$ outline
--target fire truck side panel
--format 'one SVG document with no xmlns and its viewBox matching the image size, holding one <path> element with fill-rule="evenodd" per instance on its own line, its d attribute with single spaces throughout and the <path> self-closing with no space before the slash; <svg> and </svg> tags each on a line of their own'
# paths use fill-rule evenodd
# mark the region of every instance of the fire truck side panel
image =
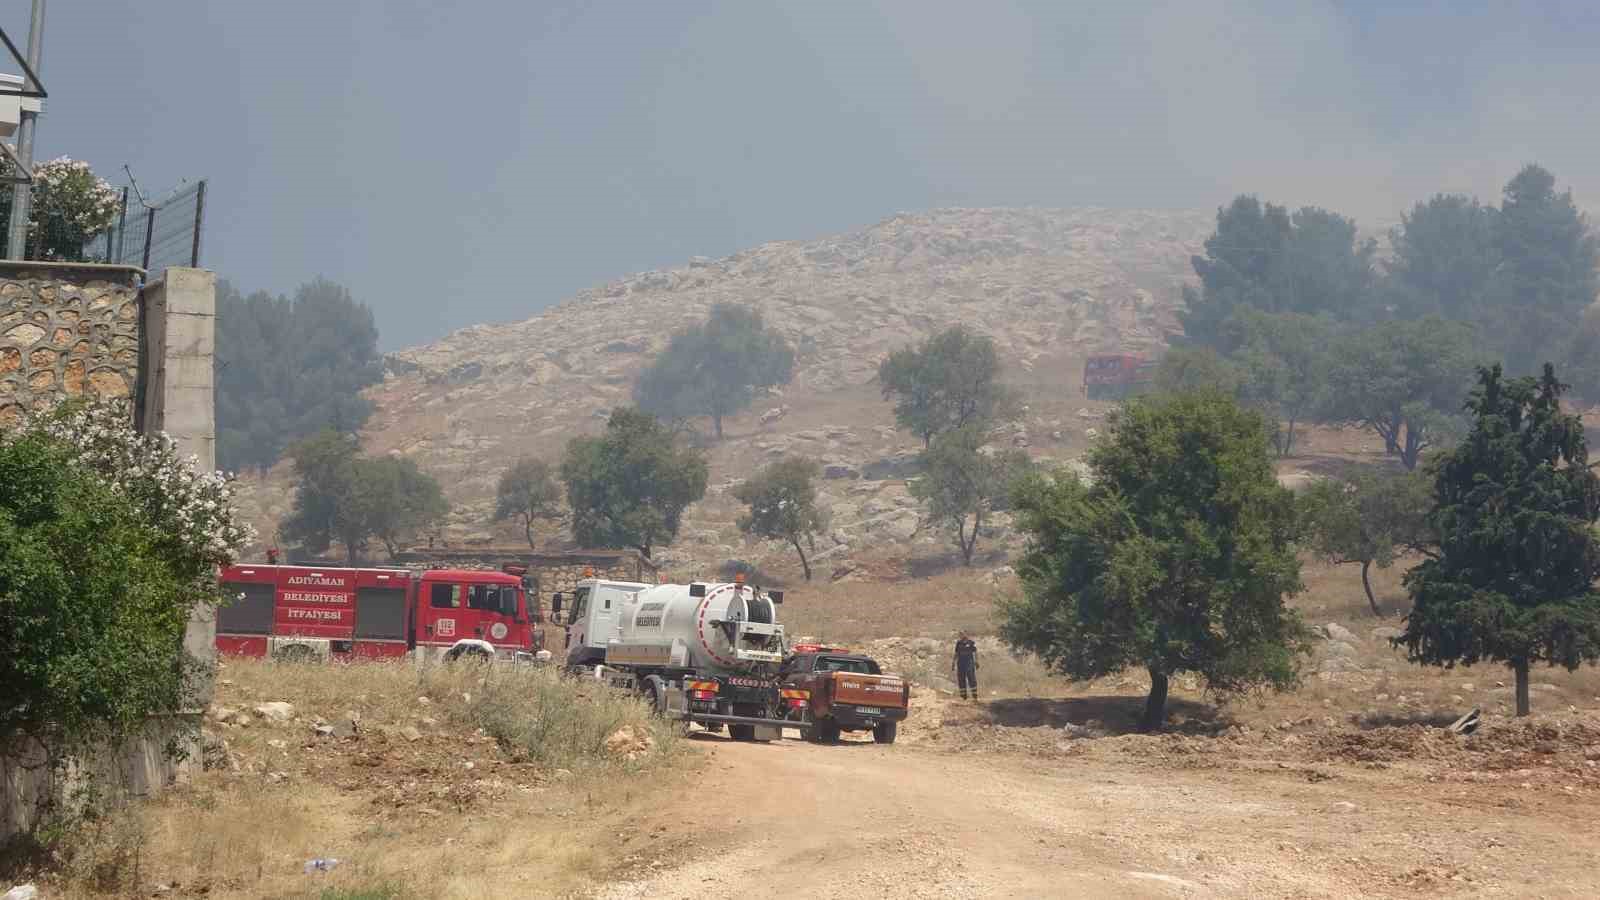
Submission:
<svg viewBox="0 0 1600 900">
<path fill-rule="evenodd" d="M 409 650 L 406 641 L 369 641 L 357 640 L 353 645 L 351 656 L 355 659 L 360 660 L 376 661 L 405 658 Z"/>
<path fill-rule="evenodd" d="M 219 635 L 216 641 L 216 648 L 221 655 L 232 656 L 265 657 L 267 653 L 268 641 L 267 637 L 229 636 Z"/>
<path fill-rule="evenodd" d="M 278 569 L 278 595 L 273 624 L 273 634 L 277 636 L 293 636 L 345 641 L 353 640 L 355 622 L 354 593 L 357 570 L 349 569 L 294 567 L 285 566 Z"/>
<path fill-rule="evenodd" d="M 219 652 L 238 655 L 265 656 L 267 652 L 267 636 L 271 635 L 276 601 L 276 566 L 231 566 L 222 573 L 223 602 L 217 610 L 217 645 Z"/>
</svg>

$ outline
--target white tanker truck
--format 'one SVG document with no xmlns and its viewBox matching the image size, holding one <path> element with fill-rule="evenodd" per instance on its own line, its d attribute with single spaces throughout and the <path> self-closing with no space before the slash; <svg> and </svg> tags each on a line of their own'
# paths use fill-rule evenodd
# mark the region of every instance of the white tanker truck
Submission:
<svg viewBox="0 0 1600 900">
<path fill-rule="evenodd" d="M 737 740 L 768 740 L 780 737 L 782 727 L 796 728 L 800 725 L 784 716 L 790 705 L 804 705 L 803 695 L 787 696 L 775 677 L 786 650 L 783 626 L 776 621 L 783 593 L 745 586 L 740 578 L 733 583 L 647 584 L 590 579 L 577 583 L 568 613 L 559 619 L 567 626 L 567 667 L 640 693 L 663 715 L 719 732 L 724 725 Z M 551 606 L 559 617 L 564 597 L 556 593 Z"/>
</svg>

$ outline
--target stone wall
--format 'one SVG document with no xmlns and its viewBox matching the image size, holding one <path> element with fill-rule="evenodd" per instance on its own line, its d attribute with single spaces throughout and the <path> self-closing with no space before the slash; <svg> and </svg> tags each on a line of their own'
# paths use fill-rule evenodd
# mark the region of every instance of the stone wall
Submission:
<svg viewBox="0 0 1600 900">
<path fill-rule="evenodd" d="M 585 550 L 551 553 L 530 553 L 526 548 L 511 547 L 478 547 L 467 549 L 438 549 L 418 548 L 398 554 L 393 562 L 418 568 L 443 567 L 467 569 L 499 569 L 506 564 L 526 566 L 533 577 L 541 600 L 548 602 L 550 594 L 557 591 L 570 592 L 575 584 L 592 570 L 592 577 L 622 581 L 656 583 L 659 576 L 658 567 L 635 550 Z"/>
<path fill-rule="evenodd" d="M 47 407 L 60 399 L 87 396 L 132 398 L 134 417 L 144 431 L 164 431 L 177 442 L 181 456 L 195 456 L 204 471 L 214 467 L 213 345 L 215 286 L 214 274 L 197 269 L 168 269 L 154 282 L 142 285 L 144 272 L 132 267 L 0 261 L 0 428 L 12 423 L 24 410 Z M 92 782 L 145 796 L 188 776 L 199 763 L 198 714 L 209 702 L 212 688 L 208 672 L 198 685 L 197 708 L 148 723 L 144 736 L 121 747 L 101 749 L 63 760 L 51 746 L 0 747 L 0 842 L 13 833 L 36 827 L 82 783 Z M 184 649 L 202 661 L 215 660 L 214 625 L 210 610 L 196 610 L 185 633 Z M 182 755 L 167 752 L 175 745 Z"/>
<path fill-rule="evenodd" d="M 0 427 L 15 422 L 26 409 L 45 408 L 61 397 L 97 396 L 127 398 L 136 392 L 140 367 L 140 270 L 120 266 L 44 264 L 0 262 Z"/>
</svg>

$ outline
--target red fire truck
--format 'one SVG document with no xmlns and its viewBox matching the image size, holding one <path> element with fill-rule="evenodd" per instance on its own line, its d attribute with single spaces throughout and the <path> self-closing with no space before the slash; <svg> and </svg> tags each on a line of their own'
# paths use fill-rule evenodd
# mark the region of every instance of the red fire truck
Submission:
<svg viewBox="0 0 1600 900">
<path fill-rule="evenodd" d="M 382 659 L 415 655 L 451 659 L 471 655 L 532 660 L 543 644 L 538 601 L 528 595 L 523 569 L 508 565 L 503 572 L 439 569 L 416 573 L 400 568 L 345 568 L 240 564 L 224 569 L 221 579 L 227 602 L 218 609 L 216 645 L 219 653 L 285 659 Z"/>
<path fill-rule="evenodd" d="M 1111 354 L 1091 356 L 1085 362 L 1083 378 L 1085 396 L 1089 399 L 1122 399 L 1142 393 L 1151 387 L 1159 361 L 1147 359 L 1137 354 Z"/>
</svg>

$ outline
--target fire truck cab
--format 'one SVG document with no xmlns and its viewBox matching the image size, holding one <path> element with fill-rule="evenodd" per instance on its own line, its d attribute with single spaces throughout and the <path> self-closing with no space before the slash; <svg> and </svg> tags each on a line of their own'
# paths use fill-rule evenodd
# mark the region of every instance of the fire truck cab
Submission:
<svg viewBox="0 0 1600 900">
<path fill-rule="evenodd" d="M 244 564 L 226 568 L 221 579 L 227 600 L 218 610 L 216 643 L 219 653 L 291 659 L 378 659 L 408 656 L 455 658 L 469 653 L 486 657 L 531 658 L 542 646 L 537 603 L 530 604 L 523 579 L 506 572 L 440 569 L 417 573 L 395 568 L 342 568 Z"/>
</svg>

